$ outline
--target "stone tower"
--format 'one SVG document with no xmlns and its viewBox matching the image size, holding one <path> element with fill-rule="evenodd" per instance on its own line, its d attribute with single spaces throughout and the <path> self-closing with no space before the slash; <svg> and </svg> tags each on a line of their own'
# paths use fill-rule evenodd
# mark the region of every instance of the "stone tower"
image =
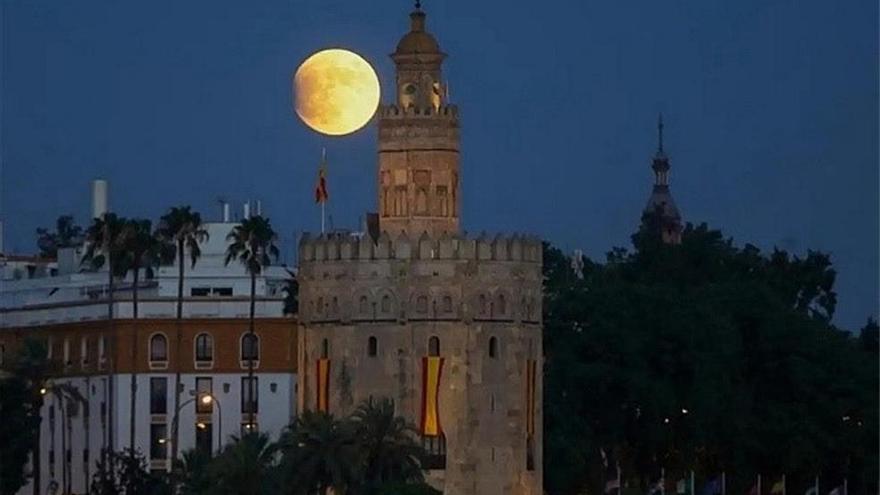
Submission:
<svg viewBox="0 0 880 495">
<path fill-rule="evenodd" d="M 667 244 L 679 244 L 681 240 L 682 223 L 680 213 L 672 197 L 669 186 L 669 176 L 670 166 L 669 159 L 664 150 L 663 135 L 664 125 L 662 115 L 658 119 L 658 148 L 652 161 L 652 169 L 655 175 L 655 181 L 647 204 L 642 215 L 642 229 L 658 233 L 662 241 Z"/>
<path fill-rule="evenodd" d="M 300 316 L 299 351 L 299 409 L 324 410 L 338 416 L 349 414 L 361 401 L 384 396 L 394 401 L 396 412 L 415 424 L 428 455 L 421 462 L 430 483 L 447 494 L 542 494 L 542 331 L 541 320 L 542 260 L 540 240 L 526 236 L 466 236 L 459 231 L 458 118 L 456 108 L 445 103 L 439 69 L 444 56 L 434 38 L 425 29 L 425 15 L 418 6 L 411 16 L 411 27 L 392 56 L 397 66 L 397 101 L 379 109 L 379 235 L 355 234 L 304 235 L 299 246 Z"/>
<path fill-rule="evenodd" d="M 378 121 L 379 133 L 379 177 L 378 192 L 379 216 L 382 228 L 394 237 L 404 231 L 411 233 L 427 232 L 433 235 L 457 233 L 459 225 L 459 129 L 457 108 L 446 104 L 442 79 L 441 66 L 445 56 L 434 37 L 426 31 L 426 14 L 418 8 L 410 14 L 411 29 L 400 41 L 391 57 L 396 66 L 396 102 L 380 108 Z"/>
</svg>

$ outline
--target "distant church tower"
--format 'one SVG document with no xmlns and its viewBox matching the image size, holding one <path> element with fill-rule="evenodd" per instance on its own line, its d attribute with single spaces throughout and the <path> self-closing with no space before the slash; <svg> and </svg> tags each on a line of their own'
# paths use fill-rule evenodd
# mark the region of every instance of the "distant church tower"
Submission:
<svg viewBox="0 0 880 495">
<path fill-rule="evenodd" d="M 379 228 L 360 235 L 339 234 L 305 235 L 299 244 L 300 319 L 299 346 L 299 409 L 323 410 L 340 417 L 350 413 L 361 401 L 383 397 L 394 401 L 396 411 L 418 427 L 419 440 L 429 453 L 421 462 L 429 482 L 448 495 L 542 495 L 542 256 L 540 239 L 529 236 L 466 236 L 460 231 L 459 124 L 457 107 L 447 104 L 440 68 L 445 57 L 434 37 L 426 31 L 426 16 L 418 4 L 410 15 L 411 25 L 391 56 L 396 65 L 395 102 L 380 107 L 378 117 L 378 186 Z"/>
<path fill-rule="evenodd" d="M 679 244 L 681 240 L 682 225 L 679 211 L 672 197 L 669 186 L 669 176 L 670 166 L 669 159 L 664 150 L 663 136 L 664 126 L 661 114 L 658 120 L 658 148 L 651 165 L 655 175 L 655 182 L 647 204 L 642 215 L 642 229 L 653 234 L 659 234 L 663 242 L 667 244 Z"/>
</svg>

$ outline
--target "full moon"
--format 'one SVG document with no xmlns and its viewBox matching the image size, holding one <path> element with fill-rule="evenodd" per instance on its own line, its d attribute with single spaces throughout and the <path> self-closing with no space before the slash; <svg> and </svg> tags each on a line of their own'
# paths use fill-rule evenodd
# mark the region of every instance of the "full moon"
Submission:
<svg viewBox="0 0 880 495">
<path fill-rule="evenodd" d="M 378 78 L 372 66 L 358 54 L 342 49 L 326 49 L 311 55 L 296 70 L 293 80 L 294 108 L 297 114 L 309 128 L 323 134 L 337 136 L 353 133 L 367 124 L 375 112 L 380 98 L 380 87 Z"/>
</svg>

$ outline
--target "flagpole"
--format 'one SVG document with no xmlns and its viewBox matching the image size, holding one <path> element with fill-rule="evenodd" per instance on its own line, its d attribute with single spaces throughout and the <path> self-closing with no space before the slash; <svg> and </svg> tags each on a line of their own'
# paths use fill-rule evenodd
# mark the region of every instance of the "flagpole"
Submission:
<svg viewBox="0 0 880 495">
<path fill-rule="evenodd" d="M 323 234 L 325 231 L 325 201 L 322 200 L 321 205 L 321 233 Z"/>
<path fill-rule="evenodd" d="M 722 471 L 721 478 L 721 495 L 726 495 L 726 475 L 725 471 Z"/>
<path fill-rule="evenodd" d="M 325 204 L 328 198 L 324 197 L 321 200 L 321 234 L 325 233 Z M 326 147 L 322 147 L 321 170 L 322 176 L 322 180 L 326 180 L 325 176 L 326 172 Z"/>
</svg>

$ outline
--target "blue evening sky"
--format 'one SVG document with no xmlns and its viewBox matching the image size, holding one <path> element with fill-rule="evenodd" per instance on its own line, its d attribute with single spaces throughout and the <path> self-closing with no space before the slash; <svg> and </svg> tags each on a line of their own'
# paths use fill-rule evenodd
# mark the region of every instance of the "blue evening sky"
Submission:
<svg viewBox="0 0 880 495">
<path fill-rule="evenodd" d="M 706 222 L 736 239 L 768 249 L 775 245 L 800 253 L 812 248 L 830 252 L 839 271 L 837 323 L 854 330 L 878 309 L 878 8 L 876 0 L 763 0 L 501 1 L 425 0 L 429 27 L 449 55 L 444 72 L 462 114 L 463 224 L 470 231 L 524 231 L 538 234 L 568 251 L 577 248 L 600 260 L 611 247 L 628 245 L 651 187 L 650 157 L 656 145 L 656 114 L 665 114 L 673 193 L 687 221 Z M 328 147 L 330 208 L 336 227 L 356 227 L 363 211 L 375 209 L 376 132 L 373 126 L 347 138 L 323 138 L 304 127 L 291 113 L 290 77 L 297 64 L 317 49 L 334 46 L 354 49 L 374 64 L 386 89 L 394 77 L 388 55 L 407 28 L 411 3 L 403 0 L 116 1 L 2 0 L 2 11 L 2 177 L 0 215 L 5 223 L 7 251 L 32 252 L 35 227 L 51 225 L 59 214 L 70 213 L 86 224 L 89 216 L 89 181 L 99 176 L 110 180 L 111 208 L 123 215 L 158 217 L 167 207 L 187 202 L 216 220 L 218 195 L 236 202 L 259 198 L 284 240 L 289 261 L 295 232 L 319 229 L 319 213 L 312 200 L 320 147 Z"/>
</svg>

